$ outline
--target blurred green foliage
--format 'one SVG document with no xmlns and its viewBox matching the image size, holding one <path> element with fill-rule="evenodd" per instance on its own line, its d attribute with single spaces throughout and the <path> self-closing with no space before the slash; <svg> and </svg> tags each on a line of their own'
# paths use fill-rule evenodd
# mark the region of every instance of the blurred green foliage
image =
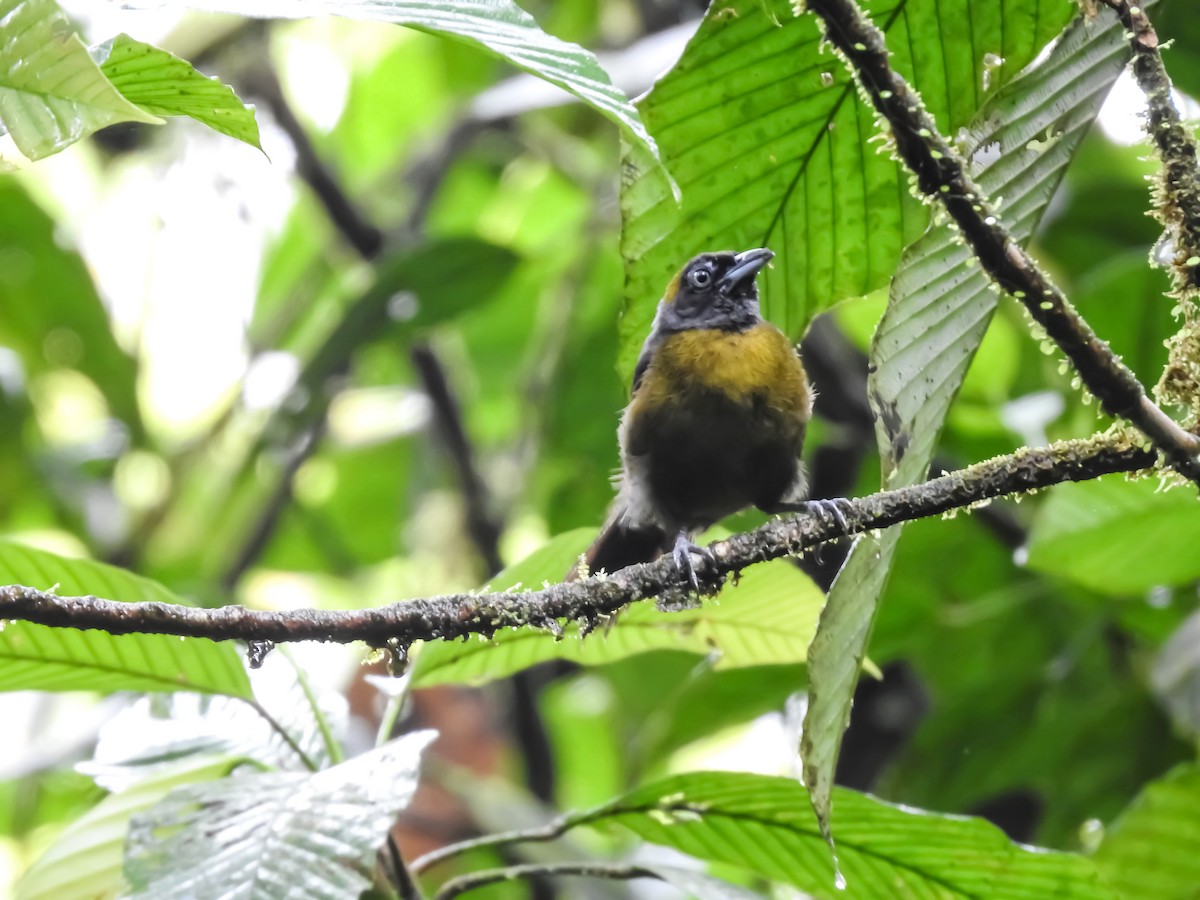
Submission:
<svg viewBox="0 0 1200 900">
<path fill-rule="evenodd" d="M 272 65 L 321 162 L 385 242 L 373 261 L 356 254 L 303 177 L 286 177 L 295 150 L 261 102 L 263 145 L 270 157 L 173 124 L 116 153 L 101 138 L 0 182 L 0 533 L 16 543 L 0 546 L 1 581 L 128 600 L 180 596 L 201 605 L 366 607 L 489 583 L 487 552 L 469 526 L 482 515 L 498 526 L 498 554 L 528 586 L 561 576 L 606 512 L 626 384 L 619 372 L 640 344 L 669 263 L 714 240 L 792 241 L 775 222 L 821 220 L 806 242 L 768 282 L 767 309 L 800 340 L 813 315 L 856 293 L 831 312 L 843 362 L 816 385 L 823 395 L 863 394 L 870 341 L 899 252 L 925 222 L 901 169 L 864 142 L 876 128 L 833 55 L 819 55 L 812 21 L 793 22 L 787 4 L 735 3 L 707 13 L 690 2 L 546 2 L 529 6 L 548 32 L 593 48 L 638 48 L 601 61 L 644 90 L 632 58 L 663 52 L 644 40 L 681 21 L 701 36 L 640 109 L 684 190 L 683 218 L 630 215 L 630 200 L 667 190 L 593 109 L 527 97 L 537 82 L 464 45 L 404 29 L 334 20 L 241 25 L 188 52 L 251 100 L 257 67 Z M 1114 476 L 907 527 L 868 651 L 886 677 L 865 684 L 843 753 L 842 780 L 883 799 L 945 813 L 986 813 L 1015 837 L 1061 851 L 1099 851 L 1096 868 L 1128 897 L 1192 897 L 1196 873 L 1183 862 L 1149 881 L 1161 830 L 1187 838 L 1196 830 L 1194 736 L 1172 728 L 1150 677 L 1162 646 L 1197 606 L 1199 514 L 1192 486 L 1161 492 L 1157 480 Z M 463 810 L 447 829 L 497 830 L 542 821 L 547 810 L 600 806 L 629 791 L 716 790 L 724 781 L 654 781 L 717 764 L 790 775 L 818 586 L 782 562 L 706 609 L 672 617 L 643 605 L 585 639 L 512 632 L 468 665 L 482 641 L 416 650 L 416 695 L 399 711 L 402 730 L 428 723 L 446 735 L 433 776 Z M 1159 227 L 1146 215 L 1150 171 L 1131 116 L 1112 110 L 1083 142 L 1031 245 L 1069 297 L 1146 384 L 1156 382 L 1175 323 L 1163 273 L 1148 263 Z M 1088 435 L 1108 424 L 1031 336 L 1023 312 L 1003 299 L 949 412 L 935 464 L 953 468 L 1037 442 Z M 0 886 L 8 883 L 100 798 L 96 786 L 70 766 L 89 757 L 107 707 L 79 719 L 72 741 L 6 695 L 19 739 L 0 765 Z M 969 124 L 985 98 L 1038 52 L 1072 12 L 1067 3 L 1011 2 L 1010 15 L 1054 14 L 1004 37 L 1014 48 L 985 85 L 979 66 L 992 45 L 964 46 L 960 20 L 935 28 L 932 3 L 868 4 L 906 37 L 897 63 L 921 80 L 945 130 Z M 196 690 L 245 694 L 232 652 L 179 650 L 166 638 L 123 650 L 95 633 L 29 659 L 16 626 L 0 636 L 0 688 L 53 687 L 28 666 L 80 663 L 61 688 L 142 689 L 172 670 Z M 651 811 L 619 812 L 630 832 L 721 864 L 712 871 L 751 889 L 781 877 L 821 896 L 837 896 L 821 841 L 789 831 L 798 860 L 754 847 L 755 836 L 674 831 Z M 771 138 L 823 161 L 811 175 L 829 209 L 780 206 L 775 181 L 757 183 L 750 225 L 713 200 L 746 187 L 692 170 L 735 147 L 732 175 L 751 181 Z M 872 424 L 820 405 L 807 452 L 817 490 L 840 479 L 862 495 L 880 487 Z M 474 509 L 410 351 L 429 347 L 445 371 L 484 496 Z M 354 726 L 336 738 L 361 751 L 382 717 L 353 649 L 336 664 L 311 668 L 318 689 L 347 695 Z M 156 325 L 186 312 L 159 284 L 200 284 L 204 316 L 226 331 L 198 334 L 202 362 L 171 382 L 163 367 L 192 345 Z M 1200 95 L 1200 35 L 1186 3 L 1165 6 L 1159 32 L 1178 39 L 1165 58 L 1182 91 Z M 909 873 L 899 811 L 848 793 L 842 825 L 861 842 L 899 840 L 898 867 Z M 928 834 L 998 848 L 1020 876 L 1028 859 L 981 823 L 929 818 Z M 249 221 L 245 297 L 217 296 L 236 260 L 213 257 L 209 242 Z M 626 832 L 574 835 L 580 854 L 607 858 L 632 846 Z M 1091 897 L 1091 860 L 1056 854 L 1045 864 Z M 174 237 L 208 196 L 231 197 L 231 214 Z M 525 858 L 482 850 L 428 880 Z M 767 103 L 765 132 L 723 142 L 747 111 Z M 762 635 L 716 634 L 722 621 L 739 623 L 739 601 Z M 790 295 L 776 279 L 809 266 L 815 276 Z M 686 110 L 690 89 L 720 94 L 713 109 Z M 861 879 L 845 897 L 898 896 Z M 76 555 L 118 564 L 145 578 L 66 560 Z M 9 546 L 43 546 L 38 570 Z M 792 133 L 813 115 L 837 132 Z M 436 723 L 425 704 L 469 711 Z M 769 41 L 779 57 L 750 58 L 756 41 Z M 172 171 L 199 187 L 181 200 Z M 827 122 L 818 116 L 832 91 L 840 104 Z M 738 63 L 736 85 L 712 74 Z M 517 897 L 512 883 L 478 895 Z M 822 447 L 849 469 L 834 474 Z M 1194 846 L 1162 849 L 1182 861 Z M 796 67 L 814 79 L 796 88 Z"/>
</svg>

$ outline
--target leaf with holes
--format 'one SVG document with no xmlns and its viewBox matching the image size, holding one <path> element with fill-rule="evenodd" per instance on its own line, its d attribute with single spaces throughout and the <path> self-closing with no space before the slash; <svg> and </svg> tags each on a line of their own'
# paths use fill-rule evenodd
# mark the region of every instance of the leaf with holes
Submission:
<svg viewBox="0 0 1200 900">
<path fill-rule="evenodd" d="M 643 178 L 644 150 L 631 146 L 625 157 L 621 197 L 623 219 L 622 250 L 628 268 L 620 366 L 629 376 L 667 281 L 688 258 L 701 251 L 768 246 L 777 253 L 773 266 L 760 277 L 764 313 L 793 338 L 799 338 L 814 315 L 840 299 L 864 294 L 884 284 L 894 271 L 903 247 L 922 232 L 928 216 L 909 192 L 907 173 L 868 141 L 879 132 L 872 110 L 857 98 L 853 83 L 835 56 L 822 51 L 815 16 L 795 16 L 788 1 L 738 0 L 713 5 L 680 60 L 638 106 L 684 196 L 681 213 L 656 177 Z M 1006 0 L 982 4 L 969 0 L 875 0 L 863 4 L 887 36 L 893 65 L 917 87 L 944 132 L 952 133 L 970 121 L 987 95 L 1014 77 L 1068 21 L 1072 8 L 1059 0 Z"/>
<path fill-rule="evenodd" d="M 113 635 L 97 630 L 84 631 L 12 621 L 0 633 L 0 690 L 181 691 L 221 694 L 248 699 L 252 696 L 242 661 L 232 643 L 150 634 Z M 98 595 L 125 602 L 155 601 L 179 604 L 185 602 L 160 584 L 120 569 L 88 560 L 70 559 L 10 542 L 0 541 L 0 584 L 23 585 L 68 596 Z"/>
<path fill-rule="evenodd" d="M 914 484 L 925 478 L 948 411 L 998 302 L 989 282 L 951 224 L 941 224 L 908 249 L 892 284 L 890 302 L 872 343 L 869 388 L 887 488 Z M 970 133 L 968 156 L 980 185 L 993 197 L 1003 196 L 1006 222 L 1017 240 L 1028 241 L 1067 167 L 1127 58 L 1126 45 L 1114 16 L 1105 13 L 1099 22 L 1076 19 L 1042 64 L 1027 72 L 986 105 Z M 849 720 L 851 699 L 900 530 L 895 526 L 878 537 L 860 539 L 835 582 L 810 651 L 810 695 L 801 748 L 806 780 L 822 821 L 827 820 L 834 771 L 842 735 Z"/>
<path fill-rule="evenodd" d="M 803 662 L 824 595 L 814 583 L 788 560 L 778 560 L 746 570 L 735 585 L 727 585 L 716 598 L 707 599 L 697 608 L 668 612 L 658 611 L 652 599 L 635 603 L 615 616 L 614 622 L 581 639 L 577 623 L 566 623 L 563 637 L 528 628 L 503 631 L 490 640 L 475 637 L 465 642 L 441 642 L 423 645 L 413 670 L 414 686 L 451 682 L 483 683 L 552 659 L 564 659 L 586 665 L 600 665 L 652 650 L 686 651 L 700 655 L 716 654 L 716 669 Z M 536 590 L 543 582 L 560 580 L 595 536 L 594 529 L 581 529 L 560 535 L 525 560 L 497 576 L 492 587 L 502 590 L 519 585 Z"/>
</svg>

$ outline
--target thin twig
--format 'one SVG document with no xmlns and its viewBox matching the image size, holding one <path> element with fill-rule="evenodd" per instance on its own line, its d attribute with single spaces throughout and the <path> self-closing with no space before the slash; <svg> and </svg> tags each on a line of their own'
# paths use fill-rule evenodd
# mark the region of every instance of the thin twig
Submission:
<svg viewBox="0 0 1200 900">
<path fill-rule="evenodd" d="M 662 879 L 656 871 L 632 864 L 584 862 L 572 863 L 534 863 L 477 871 L 447 881 L 436 894 L 434 900 L 450 900 L 472 890 L 494 883 L 548 876 L 576 876 L 620 880 L 643 878 Z"/>
<path fill-rule="evenodd" d="M 1055 285 L 1001 223 L 990 201 L 969 175 L 961 155 L 943 137 L 916 91 L 891 66 L 884 36 L 853 0 L 809 0 L 808 7 L 823 21 L 826 39 L 839 51 L 878 112 L 888 121 L 897 154 L 914 175 L 922 193 L 941 202 L 957 225 L 983 267 L 997 285 L 1023 303 L 1033 317 L 1071 361 L 1085 385 L 1098 399 L 1106 412 L 1129 420 L 1153 442 L 1179 472 L 1200 485 L 1200 438 L 1184 430 L 1149 398 L 1134 374 L 1092 330 Z"/>
<path fill-rule="evenodd" d="M 457 594 L 403 601 L 380 608 L 338 611 L 309 609 L 282 612 L 250 610 L 239 606 L 206 609 L 163 603 L 122 603 L 90 597 L 61 597 L 21 585 L 0 588 L 0 618 L 24 620 L 50 626 L 105 630 L 114 634 L 157 633 L 225 640 L 288 642 L 310 640 L 345 643 L 361 640 L 379 648 L 393 641 L 403 645 L 419 640 L 446 640 L 479 634 L 489 638 L 502 628 L 530 626 L 559 630 L 561 619 L 580 621 L 586 630 L 636 600 L 686 592 L 686 581 L 668 556 L 652 563 L 632 566 L 613 574 L 549 586 L 539 591 Z M 715 591 L 725 577 L 758 562 L 793 555 L 832 539 L 962 508 L 1008 494 L 1026 492 L 1066 481 L 1082 481 L 1110 473 L 1146 469 L 1155 463 L 1154 453 L 1105 437 L 1018 451 L 917 485 L 845 501 L 842 522 L 809 513 L 777 520 L 710 546 L 715 564 L 708 568 L 706 590 Z"/>
<path fill-rule="evenodd" d="M 579 814 L 568 814 L 558 817 L 544 825 L 526 829 L 494 833 L 445 845 L 414 860 L 408 865 L 412 874 L 420 874 L 427 869 L 444 861 L 475 849 L 486 848 L 492 849 L 517 843 L 540 842 L 555 840 L 582 822 Z"/>
</svg>

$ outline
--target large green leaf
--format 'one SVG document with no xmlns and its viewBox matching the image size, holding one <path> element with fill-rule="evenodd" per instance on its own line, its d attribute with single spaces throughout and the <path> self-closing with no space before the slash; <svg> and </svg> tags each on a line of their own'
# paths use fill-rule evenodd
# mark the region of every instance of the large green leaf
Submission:
<svg viewBox="0 0 1200 900">
<path fill-rule="evenodd" d="M 30 161 L 46 157 L 99 129 L 125 120 L 158 123 L 162 121 L 128 101 L 106 78 L 54 0 L 0 0 L 0 20 L 3 24 L 3 39 L 0 43 L 0 130 L 7 130 L 19 151 Z"/>
<path fill-rule="evenodd" d="M 1200 503 L 1192 486 L 1165 491 L 1156 479 L 1129 480 L 1123 476 L 1109 476 L 1091 482 L 1060 485 L 1039 509 L 1028 543 L 1030 568 L 1065 578 L 1106 594 L 1137 594 L 1156 586 L 1181 584 L 1200 578 L 1200 554 L 1195 553 L 1200 541 Z"/>
<path fill-rule="evenodd" d="M 219 132 L 261 149 L 254 109 L 241 102 L 231 87 L 200 73 L 188 62 L 168 52 L 122 34 L 103 45 L 96 53 L 102 72 L 124 97 L 148 113 L 165 117 L 186 115 Z"/>
<path fill-rule="evenodd" d="M 424 0 L 253 0 L 249 3 L 226 0 L 177 0 L 176 5 L 257 17 L 294 18 L 328 15 L 388 22 L 439 35 L 475 46 L 567 91 L 624 129 L 625 133 L 656 159 L 658 150 L 635 109 L 623 92 L 615 87 L 592 53 L 577 45 L 556 38 L 542 31 L 532 16 L 510 0 L 451 0 L 435 3 Z"/>
<path fill-rule="evenodd" d="M 942 223 L 909 249 L 892 284 L 890 302 L 873 341 L 868 389 L 874 413 L 886 487 L 900 487 L 924 480 L 948 411 L 999 300 L 953 225 Z M 1098 22 L 1078 18 L 1042 63 L 1024 74 L 985 106 L 968 138 L 968 155 L 981 186 L 993 197 L 1003 196 L 1005 220 L 1016 240 L 1027 241 L 1041 218 L 1067 166 L 1125 62 L 1127 51 L 1120 25 L 1111 14 Z M 895 528 L 859 540 L 833 586 L 810 652 L 810 695 L 801 748 L 807 783 L 823 820 L 826 815 L 841 736 L 849 720 L 852 695 L 900 530 Z"/>
<path fill-rule="evenodd" d="M 103 394 L 111 412 L 138 435 L 141 430 L 136 393 L 136 365 L 114 340 L 107 313 L 80 254 L 62 246 L 57 238 L 55 221 L 34 201 L 15 178 L 0 178 L 0 279 L 0 344 L 16 351 L 30 376 L 62 367 L 73 368 L 87 375 Z"/>
<path fill-rule="evenodd" d="M 124 847 L 131 817 L 150 809 L 177 787 L 223 777 L 238 763 L 237 757 L 224 756 L 200 756 L 160 769 L 125 790 L 113 793 L 65 829 L 25 873 L 15 887 L 14 900 L 90 900 L 121 895 L 128 887 L 123 874 Z"/>
<path fill-rule="evenodd" d="M 18 621 L 8 622 L 0 635 L 0 690 L 165 691 L 195 691 L 251 699 L 250 687 L 241 659 L 231 642 L 217 643 L 205 639 L 146 634 L 112 635 L 104 631 L 46 627 Z M 127 602 L 155 601 L 183 604 L 183 600 L 158 583 L 114 567 L 88 560 L 70 559 L 10 542 L 0 542 L 0 584 L 19 584 L 68 596 L 96 595 Z"/>
<path fill-rule="evenodd" d="M 689 257 L 700 251 L 768 246 L 777 253 L 773 267 L 761 276 L 764 313 L 797 339 L 813 316 L 839 299 L 863 294 L 882 285 L 895 269 L 902 248 L 923 229 L 927 216 L 910 193 L 905 172 L 867 140 L 878 132 L 873 112 L 859 101 L 851 80 L 835 57 L 822 52 L 815 16 L 794 16 L 791 2 L 739 0 L 713 6 L 679 62 L 638 106 L 684 196 L 681 215 L 657 176 L 642 177 L 642 152 L 634 146 L 627 155 L 622 189 L 623 247 L 628 272 L 620 365 L 628 376 L 667 281 Z M 970 121 L 988 93 L 1012 78 L 1069 20 L 1071 6 L 1058 0 L 1009 0 L 987 3 L 956 0 L 877 0 L 864 5 L 887 35 L 893 65 L 917 87 L 945 133 L 952 133 Z"/>
<path fill-rule="evenodd" d="M 845 880 L 844 890 L 835 885 L 834 869 L 804 788 L 793 779 L 738 773 L 699 772 L 675 776 L 643 787 L 580 817 L 586 823 L 617 822 L 645 839 L 705 859 L 739 866 L 762 877 L 790 883 L 816 897 L 885 900 L 902 897 L 1044 900 L 1048 898 L 1113 898 L 1090 861 L 1077 855 L 1044 851 L 1010 842 L 999 829 L 980 819 L 940 815 L 891 805 L 852 791 L 838 790 L 836 822 L 839 839 L 838 867 Z"/>
<path fill-rule="evenodd" d="M 398 813 L 407 806 L 416 789 L 422 751 L 435 738 L 435 731 L 415 732 L 347 762 L 316 773 L 243 773 L 217 782 L 184 787 L 173 792 L 153 808 L 134 817 L 130 827 L 125 870 L 135 897 L 189 896 L 197 899 L 227 897 L 235 885 L 240 898 L 271 898 L 291 896 L 338 899 L 355 896 L 370 887 L 375 857 Z"/>
<path fill-rule="evenodd" d="M 564 659 L 593 666 L 654 650 L 681 650 L 701 655 L 716 654 L 716 669 L 803 662 L 823 597 L 821 591 L 788 560 L 780 560 L 745 571 L 736 586 L 727 586 L 718 596 L 695 608 L 669 612 L 658 611 L 653 601 L 641 601 L 621 612 L 611 626 L 602 626 L 583 639 L 575 622 L 566 624 L 563 637 L 527 628 L 505 631 L 489 641 L 477 637 L 464 643 L 444 642 L 424 645 L 412 673 L 415 685 L 454 682 L 477 683 L 502 677 L 548 659 Z M 595 535 L 592 529 L 581 529 L 560 535 L 525 560 L 496 577 L 492 589 L 539 586 L 545 582 L 560 580 Z"/>
<path fill-rule="evenodd" d="M 1200 878 L 1200 815 L 1200 770 L 1193 764 L 1176 769 L 1158 781 L 1152 782 L 1111 827 L 1095 855 L 1095 862 L 1108 881 L 1128 900 L 1184 900 L 1196 897 Z"/>
</svg>

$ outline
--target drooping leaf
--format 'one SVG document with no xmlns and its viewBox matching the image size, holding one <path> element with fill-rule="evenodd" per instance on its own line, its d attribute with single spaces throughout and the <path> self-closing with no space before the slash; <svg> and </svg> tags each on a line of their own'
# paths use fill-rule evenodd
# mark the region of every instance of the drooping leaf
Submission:
<svg viewBox="0 0 1200 900">
<path fill-rule="evenodd" d="M 1156 479 L 1129 480 L 1122 476 L 1109 476 L 1091 482 L 1060 485 L 1040 507 L 1028 540 L 1030 568 L 1065 578 L 1105 594 L 1139 594 L 1155 586 L 1182 584 L 1200 578 L 1200 559 L 1194 550 L 1200 542 L 1200 504 L 1192 487 L 1164 491 Z"/>
<path fill-rule="evenodd" d="M 107 42 L 95 51 L 102 72 L 126 99 L 152 115 L 167 117 L 185 115 L 217 131 L 260 149 L 258 127 L 253 108 L 240 100 L 231 87 L 200 73 L 188 62 L 169 52 L 121 34 Z"/>
<path fill-rule="evenodd" d="M 982 898 L 993 900 L 1042 900 L 1046 898 L 1116 898 L 1102 883 L 1091 860 L 1072 854 L 1045 851 L 1010 842 L 996 827 L 980 819 L 940 815 L 887 804 L 863 794 L 838 789 L 835 819 L 839 841 L 838 863 L 846 887 L 838 889 L 829 855 L 804 787 L 792 779 L 741 773 L 698 772 L 671 777 L 643 787 L 578 818 L 585 823 L 617 822 L 647 840 L 705 859 L 738 866 L 764 878 L 787 882 L 816 897 L 878 900 L 897 897 Z"/>
<path fill-rule="evenodd" d="M 1200 856 L 1195 852 L 1200 843 L 1200 818 L 1195 814 L 1200 805 L 1200 770 L 1193 764 L 1176 769 L 1158 781 L 1152 782 L 1110 828 L 1095 855 L 1096 865 L 1108 881 L 1128 900 L 1183 900 L 1195 897 L 1200 880 Z"/>
<path fill-rule="evenodd" d="M 334 899 L 356 896 L 370 886 L 375 856 L 398 812 L 406 807 L 416 789 L 422 751 L 434 739 L 435 731 L 415 732 L 332 768 L 312 774 L 260 773 L 237 774 L 218 782 L 185 787 L 172 792 L 156 806 L 132 819 L 124 870 L 136 897 L 188 896 L 200 899 L 227 897 L 233 885 L 241 898 L 273 898 L 286 895 Z"/>
<path fill-rule="evenodd" d="M 19 152 L 32 161 L 57 152 L 94 131 L 119 122 L 136 121 L 159 124 L 162 120 L 126 100 L 104 75 L 54 0 L 0 0 L 0 22 L 4 22 L 4 39 L 0 43 L 0 130 L 9 132 Z"/>
<path fill-rule="evenodd" d="M 615 87 L 593 54 L 578 45 L 562 41 L 542 31 L 532 16 L 510 0 L 458 0 L 433 4 L 422 0 L 256 0 L 238 3 L 227 0 L 178 0 L 176 5 L 248 16 L 275 18 L 295 18 L 329 15 L 394 23 L 473 45 L 573 94 L 619 126 L 639 146 L 657 159 L 658 150 L 637 112 L 623 92 Z"/>
<path fill-rule="evenodd" d="M 796 339 L 815 315 L 838 300 L 878 289 L 893 273 L 903 247 L 921 233 L 927 215 L 909 193 L 906 173 L 867 140 L 878 132 L 873 112 L 860 101 L 849 77 L 835 57 L 822 51 L 815 16 L 794 14 L 791 2 L 739 0 L 712 6 L 681 59 L 638 106 L 684 196 L 681 214 L 657 177 L 642 177 L 642 151 L 634 146 L 626 155 L 622 189 L 623 247 L 628 273 L 620 366 L 627 380 L 666 283 L 690 256 L 702 251 L 767 246 L 777 252 L 773 267 L 760 276 L 765 314 Z M 892 64 L 917 87 L 945 134 L 967 125 L 989 93 L 1012 78 L 1066 24 L 1072 9 L 1056 0 L 1014 0 L 982 4 L 964 0 L 877 0 L 863 5 L 887 35 Z"/>
<path fill-rule="evenodd" d="M 54 628 L 17 621 L 8 623 L 0 634 L 0 690 L 167 691 L 192 691 L 248 698 L 252 696 L 243 664 L 232 643 L 152 634 L 112 635 L 103 631 Z M 95 595 L 126 602 L 156 601 L 182 604 L 183 600 L 158 583 L 126 571 L 89 560 L 70 559 L 10 542 L 0 542 L 0 584 L 17 584 L 55 592 L 63 596 Z"/>
<path fill-rule="evenodd" d="M 869 385 L 886 488 L 914 484 L 925 478 L 947 413 L 999 299 L 951 223 L 936 226 L 908 250 L 892 284 L 889 305 L 873 340 Z M 980 185 L 993 197 L 1002 197 L 1005 220 L 1016 240 L 1029 240 L 1066 168 L 1126 60 L 1127 50 L 1116 16 L 1108 15 L 1094 22 L 1080 18 L 1071 25 L 1047 57 L 986 104 L 970 134 L 967 153 Z M 842 735 L 849 720 L 852 694 L 901 528 L 893 527 L 879 536 L 860 539 L 831 589 L 810 653 L 810 695 L 801 748 L 807 784 L 822 820 L 827 820 L 834 772 Z"/>
<path fill-rule="evenodd" d="M 200 756 L 159 769 L 122 791 L 111 794 L 65 829 L 48 849 L 29 867 L 15 887 L 14 900 L 91 900 L 122 895 L 128 886 L 123 873 L 124 848 L 131 816 L 148 811 L 171 791 L 186 784 L 211 781 L 227 774 L 239 762 L 235 756 Z"/>
<path fill-rule="evenodd" d="M 465 643 L 443 642 L 423 646 L 413 670 L 414 685 L 454 682 L 477 683 L 495 679 L 550 659 L 566 659 L 586 665 L 598 665 L 653 650 L 682 650 L 701 655 L 717 654 L 716 668 L 736 668 L 803 661 L 823 595 L 811 580 L 785 559 L 747 569 L 736 586 L 731 585 L 697 608 L 671 612 L 659 612 L 652 600 L 635 603 L 618 615 L 615 622 L 581 639 L 576 623 L 566 623 L 563 637 L 527 628 L 502 632 L 489 641 L 478 637 Z M 537 589 L 543 582 L 561 580 L 594 536 L 593 529 L 581 529 L 560 535 L 525 560 L 500 574 L 493 582 L 493 589 L 503 590 L 518 585 Z"/>
</svg>

